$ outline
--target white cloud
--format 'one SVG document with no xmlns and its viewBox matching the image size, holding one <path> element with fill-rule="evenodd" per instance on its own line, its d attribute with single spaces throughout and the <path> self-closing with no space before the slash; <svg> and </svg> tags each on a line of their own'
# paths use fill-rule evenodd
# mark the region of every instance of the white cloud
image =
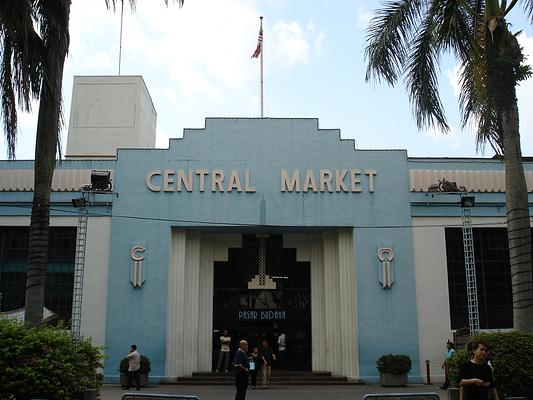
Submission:
<svg viewBox="0 0 533 400">
<path fill-rule="evenodd" d="M 306 27 L 306 29 L 311 32 L 315 32 L 316 30 L 314 22 L 315 21 L 311 18 L 309 18 Z"/>
<path fill-rule="evenodd" d="M 455 97 L 458 98 L 460 94 L 461 90 L 460 85 L 460 81 L 461 67 L 458 63 L 453 69 L 449 69 L 446 71 L 446 75 L 448 79 L 449 84 L 452 86 Z"/>
<path fill-rule="evenodd" d="M 436 142 L 439 141 L 452 139 L 458 137 L 458 130 L 454 127 L 450 127 L 450 131 L 446 134 L 442 132 L 442 131 L 435 127 L 431 127 L 431 128 L 425 131 L 424 134 L 431 139 Z"/>
<path fill-rule="evenodd" d="M 326 37 L 326 32 L 322 31 L 316 36 L 315 41 L 315 52 L 318 57 L 323 57 L 324 55 L 323 44 Z"/>
<path fill-rule="evenodd" d="M 364 7 L 359 7 L 357 10 L 356 19 L 356 23 L 357 27 L 364 29 L 368 27 L 369 23 L 373 16 L 372 12 L 363 8 Z"/>
<path fill-rule="evenodd" d="M 279 61 L 288 68 L 297 63 L 307 62 L 309 59 L 309 45 L 303 28 L 298 22 L 294 21 L 285 22 L 284 20 L 278 20 L 272 29 L 275 43 L 275 47 L 278 51 L 280 57 Z"/>
</svg>

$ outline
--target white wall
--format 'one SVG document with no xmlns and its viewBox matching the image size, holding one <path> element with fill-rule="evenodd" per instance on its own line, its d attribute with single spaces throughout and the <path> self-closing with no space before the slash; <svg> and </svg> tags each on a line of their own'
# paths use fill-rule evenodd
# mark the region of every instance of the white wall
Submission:
<svg viewBox="0 0 533 400">
<path fill-rule="evenodd" d="M 82 304 L 82 317 L 81 332 L 83 336 L 91 337 L 95 345 L 105 345 L 105 327 L 107 303 L 107 282 L 111 217 L 101 217 L 99 218 L 90 218 L 88 222 L 86 257 L 84 280 L 84 294 Z M 3 215 L 0 219 L 0 226 L 30 226 L 30 217 L 18 216 L 8 217 Z M 77 217 L 57 217 L 51 216 L 50 226 L 57 227 L 77 227 Z"/>
<path fill-rule="evenodd" d="M 117 148 L 154 148 L 156 135 L 156 112 L 142 76 L 76 76 L 74 79 L 72 101 L 67 141 L 66 158 L 115 157 Z"/>
<path fill-rule="evenodd" d="M 82 306 L 81 334 L 86 337 L 91 337 L 94 345 L 105 345 L 105 335 L 107 300 L 107 285 L 109 265 L 110 239 L 110 235 L 111 217 L 100 217 L 98 218 L 89 218 L 87 234 L 87 243 L 85 260 L 84 283 Z"/>
<path fill-rule="evenodd" d="M 412 219 L 413 229 L 413 239 L 416 282 L 419 342 L 420 371 L 425 380 L 426 372 L 425 360 L 430 360 L 431 378 L 432 382 L 444 382 L 444 373 L 441 368 L 447 339 L 453 341 L 453 332 L 450 320 L 448 284 L 445 233 L 445 227 L 461 227 L 461 217 L 438 218 L 432 217 L 417 217 Z M 505 220 L 504 218 L 472 218 L 473 225 L 483 223 L 485 227 L 496 226 L 501 227 Z"/>
</svg>

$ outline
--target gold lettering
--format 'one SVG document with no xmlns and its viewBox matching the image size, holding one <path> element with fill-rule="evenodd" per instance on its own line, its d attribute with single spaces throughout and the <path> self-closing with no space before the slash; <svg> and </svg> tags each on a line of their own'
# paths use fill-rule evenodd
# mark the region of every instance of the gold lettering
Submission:
<svg viewBox="0 0 533 400">
<path fill-rule="evenodd" d="M 188 172 L 188 176 L 186 176 L 184 171 L 180 169 L 179 171 L 178 169 L 178 177 L 176 190 L 177 192 L 181 192 L 182 186 L 182 182 L 185 187 L 187 191 L 188 192 L 192 192 L 193 184 L 193 170 L 189 170 Z"/>
<path fill-rule="evenodd" d="M 176 171 L 172 170 L 164 170 L 163 189 L 164 192 L 170 192 L 174 191 L 173 187 L 169 186 L 174 183 L 174 179 L 173 177 Z"/>
<path fill-rule="evenodd" d="M 160 192 L 161 190 L 161 188 L 162 187 L 153 185 L 152 180 L 153 177 L 157 175 L 157 176 L 161 176 L 161 170 L 153 170 L 148 173 L 146 177 L 146 185 L 149 189 L 150 190 L 154 192 Z"/>
<path fill-rule="evenodd" d="M 233 169 L 231 172 L 230 178 L 228 183 L 227 192 L 232 192 L 233 189 L 235 189 L 239 192 L 241 192 L 241 185 L 239 177 L 237 170 Z"/>
<path fill-rule="evenodd" d="M 313 171 L 309 169 L 306 173 L 306 176 L 303 187 L 303 192 L 307 192 L 309 190 L 307 189 L 312 189 L 314 193 L 318 192 L 317 186 L 316 183 L 314 176 Z"/>
<path fill-rule="evenodd" d="M 357 185 L 360 185 L 360 180 L 357 176 L 361 174 L 361 171 L 360 170 L 352 169 L 351 172 L 351 192 L 362 192 L 362 189 Z"/>
<path fill-rule="evenodd" d="M 245 192 L 256 192 L 256 188 L 251 184 L 251 175 L 249 170 L 245 170 Z"/>
<path fill-rule="evenodd" d="M 337 170 L 336 169 L 335 174 L 336 192 L 340 192 L 342 187 L 342 192 L 347 192 L 349 191 L 347 187 L 345 185 L 343 181 L 348 171 L 349 170 L 345 169 L 343 170 Z"/>
<path fill-rule="evenodd" d="M 369 176 L 368 177 L 369 187 L 369 192 L 374 192 L 374 176 L 378 175 L 377 174 L 377 171 L 373 170 L 365 170 L 365 175 Z"/>
<path fill-rule="evenodd" d="M 208 175 L 209 175 L 209 171 L 205 169 L 200 169 L 195 171 L 196 175 L 200 176 L 199 177 L 199 190 L 200 192 L 204 192 L 205 190 L 205 176 Z"/>
<path fill-rule="evenodd" d="M 294 170 L 291 179 L 289 179 L 287 170 L 281 170 L 280 182 L 280 186 L 281 192 L 287 191 L 292 192 L 294 189 L 296 192 L 300 192 L 300 170 Z"/>
<path fill-rule="evenodd" d="M 217 189 L 216 190 L 217 186 L 220 192 L 224 192 L 223 181 L 224 183 L 224 172 L 221 170 L 212 170 L 212 180 L 211 191 L 216 193 Z"/>
<path fill-rule="evenodd" d="M 326 187 L 327 185 L 327 190 L 328 192 L 332 192 L 332 181 L 333 177 L 331 172 L 328 170 L 320 170 L 320 191 L 322 192 L 326 191 Z"/>
</svg>

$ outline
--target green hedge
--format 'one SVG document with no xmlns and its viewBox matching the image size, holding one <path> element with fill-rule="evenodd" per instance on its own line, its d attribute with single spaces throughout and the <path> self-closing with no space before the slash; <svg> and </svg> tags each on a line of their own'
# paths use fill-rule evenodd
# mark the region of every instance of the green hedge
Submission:
<svg viewBox="0 0 533 400">
<path fill-rule="evenodd" d="M 466 349 L 476 339 L 484 340 L 489 345 L 489 358 L 492 362 L 496 383 L 501 397 L 509 397 L 518 396 L 533 399 L 533 334 L 514 331 L 503 333 L 485 333 L 477 335 L 471 338 L 467 344 Z M 463 349 L 455 352 L 451 358 L 447 360 L 448 368 L 448 374 L 451 384 L 457 386 L 460 366 L 469 360 L 467 350 Z"/>
<path fill-rule="evenodd" d="M 151 370 L 151 363 L 148 357 L 141 355 L 140 367 L 139 372 L 141 374 L 148 374 Z M 121 360 L 119 368 L 119 372 L 122 373 L 127 373 L 128 371 L 129 365 L 127 356 Z"/>
<path fill-rule="evenodd" d="M 56 400 L 82 399 L 84 390 L 89 388 L 96 389 L 102 385 L 103 379 L 102 375 L 97 372 L 97 368 L 102 367 L 103 353 L 103 348 L 93 346 L 88 339 L 83 339 L 79 345 L 74 344 L 71 332 L 59 328 L 45 327 L 38 329 L 31 328 L 19 322 L 0 318 L 0 377 L 0 398 L 7 398 L 19 400 L 35 398 L 44 398 L 50 400 Z"/>
<path fill-rule="evenodd" d="M 394 375 L 406 373 L 411 370 L 412 365 L 410 357 L 406 355 L 396 355 L 390 354 L 381 356 L 377 361 L 377 368 L 380 373 L 390 374 L 394 374 Z"/>
</svg>

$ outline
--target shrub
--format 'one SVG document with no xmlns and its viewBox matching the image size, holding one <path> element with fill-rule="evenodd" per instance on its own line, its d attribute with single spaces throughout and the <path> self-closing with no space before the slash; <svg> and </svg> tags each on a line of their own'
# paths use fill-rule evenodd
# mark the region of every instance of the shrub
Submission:
<svg viewBox="0 0 533 400">
<path fill-rule="evenodd" d="M 411 370 L 412 365 L 410 357 L 406 355 L 396 355 L 390 354 L 381 356 L 377 361 L 377 368 L 380 373 L 391 374 L 396 375 L 406 373 Z"/>
<path fill-rule="evenodd" d="M 533 334 L 514 331 L 503 333 L 482 333 L 471 338 L 467 344 L 467 349 L 475 339 L 479 339 L 483 340 L 489 345 L 489 352 L 488 356 L 492 363 L 494 370 L 494 375 L 501 397 L 526 397 L 533 400 L 533 350 Z M 452 357 L 447 361 L 450 381 L 454 386 L 458 384 L 459 369 L 462 364 L 468 361 L 469 358 L 466 350 L 459 350 L 454 353 Z"/>
<path fill-rule="evenodd" d="M 102 367 L 103 349 L 92 345 L 88 339 L 83 339 L 79 345 L 75 344 L 69 331 L 51 327 L 44 327 L 40 329 L 31 328 L 18 321 L 0 319 L 0 386 L 0 398 L 22 399 L 35 398 L 45 398 L 50 400 L 63 399 L 82 399 L 84 389 L 97 389 L 102 385 L 103 377 L 97 372 L 98 368 Z"/>
<path fill-rule="evenodd" d="M 139 372 L 141 374 L 148 374 L 151 370 L 151 363 L 148 357 L 141 355 L 140 367 Z M 119 368 L 120 373 L 127 373 L 128 371 L 128 361 L 127 357 L 121 360 Z"/>
</svg>

